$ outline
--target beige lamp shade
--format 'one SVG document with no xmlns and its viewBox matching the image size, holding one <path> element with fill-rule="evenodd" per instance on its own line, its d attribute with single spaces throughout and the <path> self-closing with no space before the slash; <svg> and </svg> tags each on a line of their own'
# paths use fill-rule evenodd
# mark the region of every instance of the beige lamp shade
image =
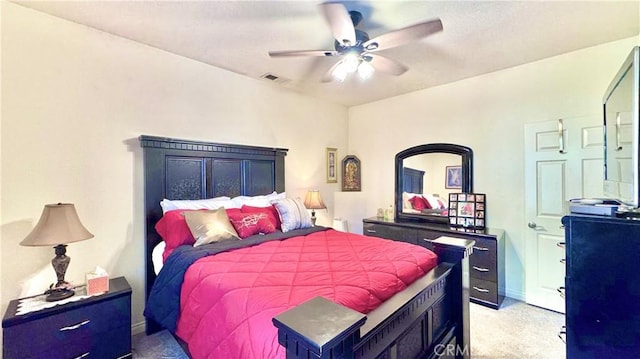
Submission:
<svg viewBox="0 0 640 359">
<path fill-rule="evenodd" d="M 60 203 L 56 204 L 47 204 L 44 208 L 39 221 L 31 233 L 19 244 L 25 246 L 53 246 L 75 242 L 89 239 L 95 237 L 81 223 L 75 208 L 73 204 L 65 203 Z"/>
<path fill-rule="evenodd" d="M 308 209 L 313 209 L 311 210 L 320 209 L 326 209 L 326 205 L 324 203 L 318 190 L 310 190 L 306 195 L 304 202 L 304 206 Z"/>
</svg>

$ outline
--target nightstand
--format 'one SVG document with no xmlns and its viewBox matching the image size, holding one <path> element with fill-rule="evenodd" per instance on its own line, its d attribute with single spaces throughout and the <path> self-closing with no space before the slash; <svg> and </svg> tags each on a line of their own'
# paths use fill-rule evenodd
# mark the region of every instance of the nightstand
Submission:
<svg viewBox="0 0 640 359">
<path fill-rule="evenodd" d="M 29 300 L 44 301 L 44 295 L 14 300 L 10 302 L 2 322 L 3 332 L 3 355 L 4 359 L 17 358 L 131 358 L 131 288 L 123 276 L 109 280 L 109 292 L 22 314 L 17 314 L 18 304 Z M 85 295 L 85 287 L 81 286 L 76 289 L 76 297 Z"/>
</svg>

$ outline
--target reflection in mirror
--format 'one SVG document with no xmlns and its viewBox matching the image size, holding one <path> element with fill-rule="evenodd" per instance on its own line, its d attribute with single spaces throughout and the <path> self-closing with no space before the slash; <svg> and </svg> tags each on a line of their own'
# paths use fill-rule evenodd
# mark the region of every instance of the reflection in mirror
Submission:
<svg viewBox="0 0 640 359">
<path fill-rule="evenodd" d="M 468 147 L 450 144 L 428 144 L 410 148 L 401 152 L 396 155 L 396 218 L 403 220 L 420 220 L 436 222 L 447 222 L 449 193 L 472 192 L 472 151 Z"/>
</svg>

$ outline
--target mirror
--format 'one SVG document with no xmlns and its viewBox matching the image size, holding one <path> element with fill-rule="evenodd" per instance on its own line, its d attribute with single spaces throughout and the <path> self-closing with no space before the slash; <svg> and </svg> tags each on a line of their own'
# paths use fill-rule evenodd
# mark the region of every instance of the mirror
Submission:
<svg viewBox="0 0 640 359">
<path fill-rule="evenodd" d="M 399 220 L 406 220 L 436 222 L 448 223 L 448 193 L 472 192 L 472 165 L 473 153 L 469 147 L 459 145 L 442 143 L 414 146 L 398 153 L 395 158 L 395 218 Z M 427 201 L 413 199 L 418 194 Z"/>
</svg>

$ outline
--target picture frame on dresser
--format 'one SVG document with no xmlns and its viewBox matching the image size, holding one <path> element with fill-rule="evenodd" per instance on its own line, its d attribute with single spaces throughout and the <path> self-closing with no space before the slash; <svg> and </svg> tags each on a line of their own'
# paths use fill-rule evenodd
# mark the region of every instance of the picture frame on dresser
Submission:
<svg viewBox="0 0 640 359">
<path fill-rule="evenodd" d="M 449 225 L 453 227 L 459 227 L 475 229 L 481 229 L 485 228 L 486 218 L 486 195 L 477 193 L 449 193 L 449 207 L 448 209 Z"/>
</svg>

